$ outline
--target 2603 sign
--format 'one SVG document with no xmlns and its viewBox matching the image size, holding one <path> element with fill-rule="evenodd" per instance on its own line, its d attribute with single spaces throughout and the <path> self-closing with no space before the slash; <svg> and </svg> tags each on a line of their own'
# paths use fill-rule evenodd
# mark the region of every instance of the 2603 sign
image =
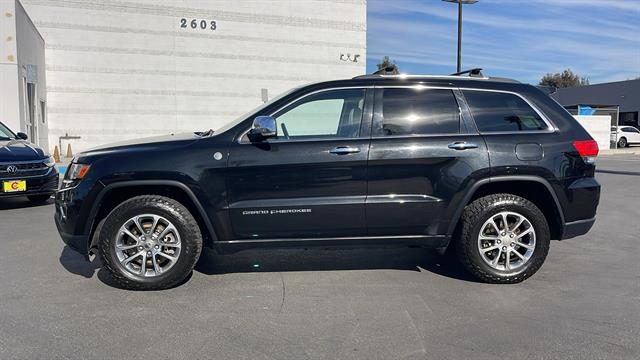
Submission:
<svg viewBox="0 0 640 360">
<path fill-rule="evenodd" d="M 189 28 L 193 29 L 210 30 L 212 31 L 217 29 L 216 21 L 212 20 L 198 19 L 193 19 L 189 20 L 185 18 L 180 18 L 180 28 L 188 29 Z"/>
</svg>

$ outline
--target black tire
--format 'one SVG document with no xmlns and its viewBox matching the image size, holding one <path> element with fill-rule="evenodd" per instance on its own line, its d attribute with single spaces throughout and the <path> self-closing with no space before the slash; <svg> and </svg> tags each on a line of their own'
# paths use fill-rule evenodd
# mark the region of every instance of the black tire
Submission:
<svg viewBox="0 0 640 360">
<path fill-rule="evenodd" d="M 33 195 L 27 196 L 28 200 L 32 203 L 37 204 L 41 204 L 47 202 L 51 197 L 52 196 L 48 194 L 46 195 Z"/>
<path fill-rule="evenodd" d="M 158 290 L 170 288 L 180 283 L 191 273 L 200 255 L 202 248 L 202 236 L 198 224 L 187 208 L 174 199 L 156 195 L 145 195 L 132 198 L 118 205 L 107 217 L 99 234 L 98 251 L 104 267 L 110 274 L 119 287 L 132 290 Z M 115 244 L 120 227 L 131 218 L 142 214 L 152 214 L 164 217 L 174 225 L 180 235 L 181 249 L 175 264 L 164 273 L 150 277 L 141 276 L 126 269 L 119 261 L 116 253 Z"/>
<path fill-rule="evenodd" d="M 521 197 L 510 194 L 493 194 L 478 199 L 465 207 L 460 228 L 454 241 L 457 257 L 467 271 L 480 280 L 487 283 L 518 283 L 530 277 L 540 269 L 549 251 L 550 235 L 549 227 L 545 217 L 538 207 L 531 202 Z M 482 259 L 478 245 L 478 239 L 484 223 L 497 214 L 504 211 L 514 212 L 522 215 L 528 219 L 535 232 L 535 244 L 532 255 L 520 268 L 510 271 L 494 269 Z"/>
<path fill-rule="evenodd" d="M 626 138 L 623 137 L 619 139 L 618 143 L 618 147 L 620 148 L 624 148 L 629 146 L 628 142 L 627 142 Z"/>
</svg>

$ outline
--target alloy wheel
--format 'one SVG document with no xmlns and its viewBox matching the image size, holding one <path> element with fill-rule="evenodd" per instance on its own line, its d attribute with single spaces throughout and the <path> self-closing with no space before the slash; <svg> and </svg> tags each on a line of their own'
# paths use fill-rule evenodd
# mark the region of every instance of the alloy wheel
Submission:
<svg viewBox="0 0 640 360">
<path fill-rule="evenodd" d="M 118 260 L 123 267 L 132 274 L 145 277 L 151 277 L 158 276 L 166 272 L 175 265 L 180 255 L 181 247 L 180 234 L 174 225 L 164 217 L 153 214 L 143 214 L 131 218 L 122 225 L 116 235 L 115 249 Z"/>
<path fill-rule="evenodd" d="M 491 216 L 482 226 L 478 238 L 478 249 L 484 262 L 491 267 L 498 270 L 511 272 L 520 268 L 528 262 L 534 253 L 536 242 L 536 233 L 531 222 L 524 215 L 514 212 L 504 211 Z"/>
</svg>

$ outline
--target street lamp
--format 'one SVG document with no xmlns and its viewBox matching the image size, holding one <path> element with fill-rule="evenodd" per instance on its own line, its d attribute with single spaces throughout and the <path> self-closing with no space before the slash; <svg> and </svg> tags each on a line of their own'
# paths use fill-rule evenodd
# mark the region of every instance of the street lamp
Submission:
<svg viewBox="0 0 640 360">
<path fill-rule="evenodd" d="M 453 3 L 458 3 L 458 34 L 457 57 L 457 72 L 461 72 L 461 48 L 462 26 L 462 4 L 475 4 L 479 0 L 441 0 L 443 1 Z"/>
</svg>

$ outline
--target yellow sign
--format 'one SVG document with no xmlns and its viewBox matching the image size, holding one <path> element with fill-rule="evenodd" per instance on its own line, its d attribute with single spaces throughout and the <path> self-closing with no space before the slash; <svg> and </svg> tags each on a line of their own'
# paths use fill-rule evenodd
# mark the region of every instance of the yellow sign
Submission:
<svg viewBox="0 0 640 360">
<path fill-rule="evenodd" d="M 3 188 L 4 192 L 23 192 L 27 190 L 26 184 L 26 180 L 13 180 L 11 181 L 4 181 L 3 184 Z"/>
</svg>

